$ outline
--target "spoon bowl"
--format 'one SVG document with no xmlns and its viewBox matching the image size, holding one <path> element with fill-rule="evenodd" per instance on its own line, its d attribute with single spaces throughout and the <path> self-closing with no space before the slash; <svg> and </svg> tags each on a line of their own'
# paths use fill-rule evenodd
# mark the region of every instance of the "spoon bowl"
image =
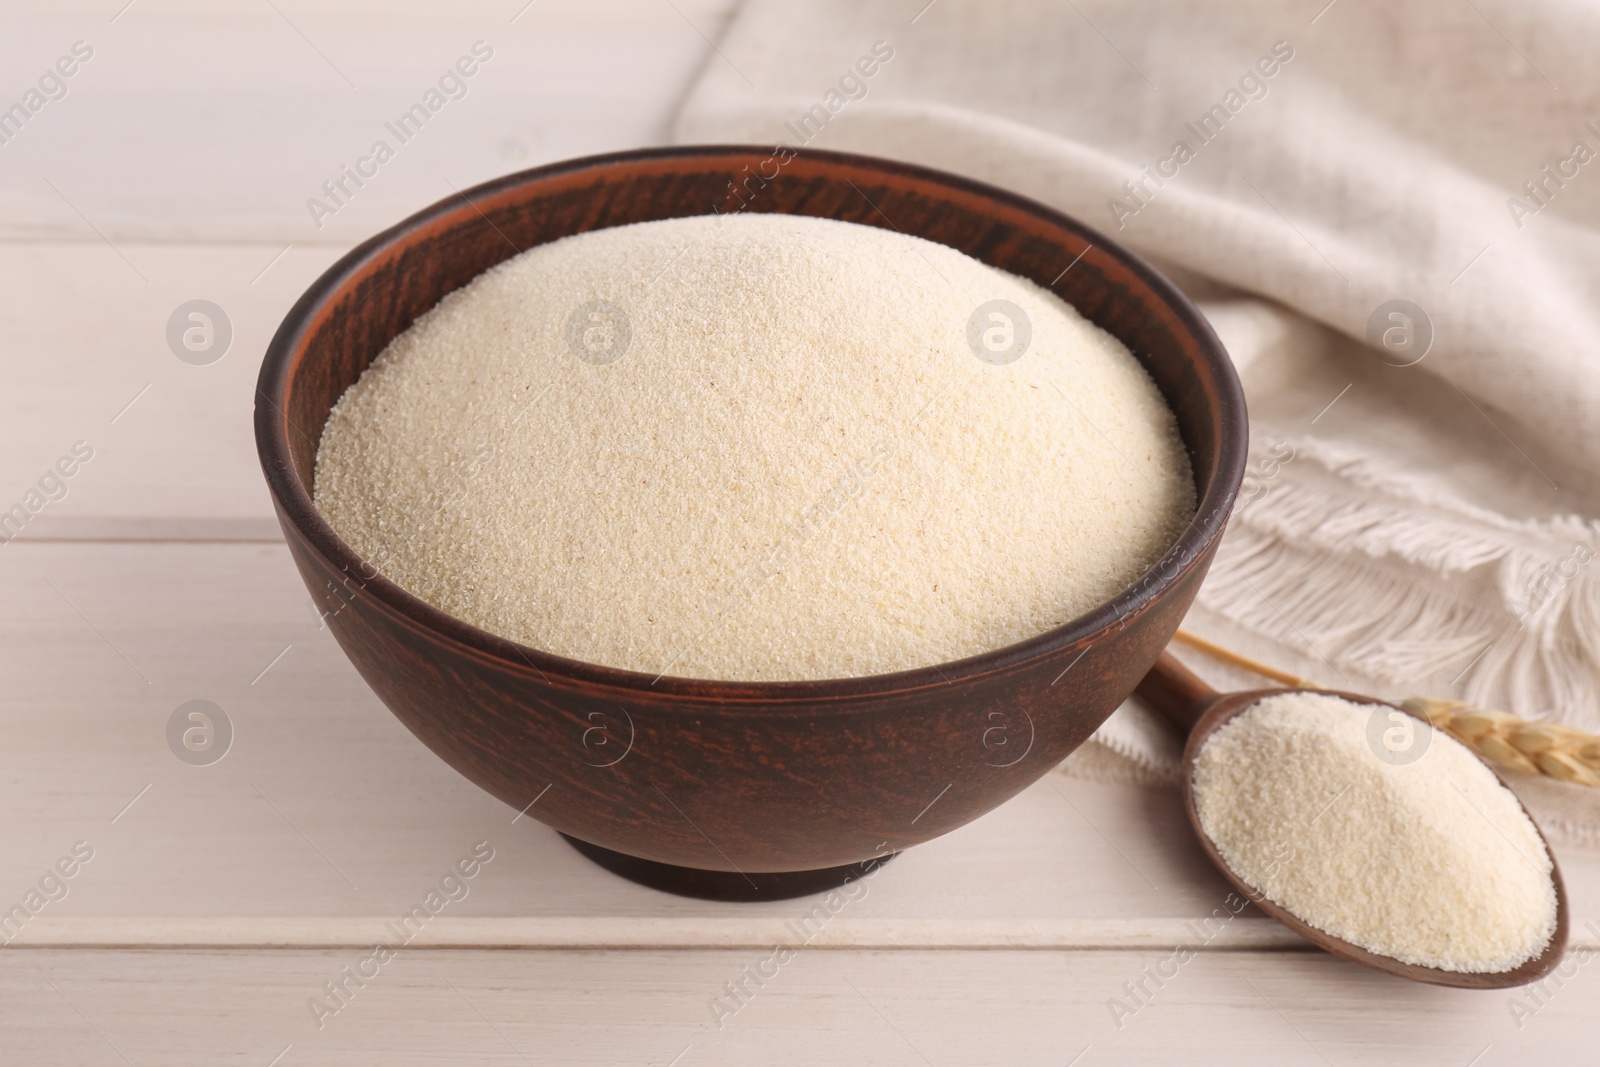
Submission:
<svg viewBox="0 0 1600 1067">
<path fill-rule="evenodd" d="M 1556 930 L 1542 953 L 1510 970 L 1493 972 L 1463 972 L 1412 964 L 1376 953 L 1312 926 L 1253 887 L 1229 865 L 1201 823 L 1194 796 L 1194 772 L 1199 753 L 1213 732 L 1267 697 L 1302 692 L 1333 696 L 1355 703 L 1392 709 L 1429 725 L 1425 719 L 1401 707 L 1364 695 L 1320 688 L 1274 688 L 1224 693 L 1215 691 L 1168 652 L 1163 652 L 1135 693 L 1188 735 L 1182 759 L 1182 787 L 1186 816 L 1204 852 L 1226 879 L 1259 909 L 1319 948 L 1377 971 L 1428 984 L 1469 989 L 1499 989 L 1525 985 L 1549 974 L 1562 960 L 1569 939 L 1570 909 L 1563 880 L 1552 850 L 1524 805 L 1523 809 L 1551 860 L 1551 873 L 1557 900 Z M 1493 772 L 1494 768 L 1473 752 Z"/>
</svg>

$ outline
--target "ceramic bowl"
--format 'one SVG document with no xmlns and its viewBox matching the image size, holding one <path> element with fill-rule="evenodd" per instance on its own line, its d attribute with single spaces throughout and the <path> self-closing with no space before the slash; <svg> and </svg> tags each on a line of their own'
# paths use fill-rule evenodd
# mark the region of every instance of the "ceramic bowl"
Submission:
<svg viewBox="0 0 1600 1067">
<path fill-rule="evenodd" d="M 631 152 L 560 163 L 504 177 L 447 198 L 360 245 L 328 270 L 293 306 L 264 355 L 254 423 L 263 470 L 292 556 L 334 636 L 375 693 L 418 738 L 458 771 L 505 803 L 561 831 L 590 856 L 631 877 L 686 892 L 733 897 L 798 893 L 961 826 L 1018 794 L 1082 744 L 1129 694 L 1170 639 L 1201 584 L 1243 477 L 1247 434 L 1245 404 L 1231 361 L 1202 316 L 1169 281 L 1115 241 L 1050 208 L 990 186 L 921 167 L 844 154 L 745 147 L 685 147 Z M 1163 561 L 1117 597 L 1069 623 L 1017 644 L 959 661 L 886 675 L 797 682 L 746 682 L 660 677 L 581 662 L 508 641 L 443 613 L 386 579 L 340 539 L 312 502 L 314 456 L 330 408 L 386 345 L 445 295 L 522 250 L 569 235 L 633 222 L 734 211 L 796 213 L 888 228 L 944 244 L 1049 288 L 1127 345 L 1150 373 L 1174 412 L 1198 482 L 1198 514 Z"/>
</svg>

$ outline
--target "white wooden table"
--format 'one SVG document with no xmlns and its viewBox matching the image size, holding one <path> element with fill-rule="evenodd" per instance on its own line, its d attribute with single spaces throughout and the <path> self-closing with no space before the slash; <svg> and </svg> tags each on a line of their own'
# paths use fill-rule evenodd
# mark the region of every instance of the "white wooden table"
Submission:
<svg viewBox="0 0 1600 1067">
<path fill-rule="evenodd" d="M 78 441 L 93 453 L 0 553 L 0 908 L 24 907 L 0 955 L 0 1064 L 631 1063 L 1423 1063 L 1591 1062 L 1600 967 L 1584 967 L 1518 1023 L 1508 993 L 1468 993 L 1401 984 L 1315 952 L 1250 910 L 1201 946 L 1194 928 L 1228 893 L 1188 836 L 1175 795 L 1054 775 L 988 817 L 896 859 L 763 986 L 738 1002 L 725 989 L 766 958 L 812 901 L 724 906 L 655 894 L 597 870 L 532 817 L 519 817 L 441 764 L 379 704 L 316 621 L 278 535 L 255 461 L 249 413 L 260 352 L 291 300 L 350 244 L 458 188 L 523 165 L 666 140 L 668 120 L 728 15 L 732 0 L 469 0 L 449 5 L 370 0 L 328 11 L 308 0 L 33 2 L 0 10 L 0 106 L 9 105 L 81 39 L 94 53 L 0 150 L 0 507 L 19 503 Z M 319 229 L 304 203 L 479 39 L 495 49 L 468 89 Z M 319 1020 L 307 1002 L 360 963 L 396 920 L 481 840 L 495 856 L 410 944 Z M 225 760 L 192 767 L 169 752 L 165 727 L 175 707 L 194 698 L 218 703 L 236 731 Z M 234 328 L 227 356 L 205 367 L 179 361 L 163 336 L 172 309 L 194 297 L 220 304 Z M 1579 921 L 1575 944 L 1599 944 L 1600 853 L 1561 852 Z M 1200 951 L 1136 1011 L 1117 1020 L 1109 1004 L 1183 943 Z M 94 855 L 59 882 L 49 875 L 77 843 Z"/>
</svg>

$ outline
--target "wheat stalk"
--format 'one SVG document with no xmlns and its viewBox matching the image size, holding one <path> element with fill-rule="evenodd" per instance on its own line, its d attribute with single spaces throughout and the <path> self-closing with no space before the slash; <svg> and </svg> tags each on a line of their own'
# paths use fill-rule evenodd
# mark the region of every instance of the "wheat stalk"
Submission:
<svg viewBox="0 0 1600 1067">
<path fill-rule="evenodd" d="M 1507 712 L 1475 707 L 1462 701 L 1425 697 L 1408 697 L 1399 706 L 1418 715 L 1494 763 L 1523 772 L 1542 775 L 1585 786 L 1600 787 L 1600 737 L 1560 724 L 1529 721 Z M 1325 689 L 1321 684 L 1270 667 L 1180 629 L 1174 637 L 1220 660 L 1292 687 Z"/>
<path fill-rule="evenodd" d="M 1492 761 L 1511 768 L 1592 787 L 1600 786 L 1600 737 L 1561 724 L 1526 721 L 1508 712 L 1474 707 L 1460 701 L 1411 696 L 1402 702 L 1401 706 L 1426 718 L 1434 727 L 1442 729 Z"/>
</svg>

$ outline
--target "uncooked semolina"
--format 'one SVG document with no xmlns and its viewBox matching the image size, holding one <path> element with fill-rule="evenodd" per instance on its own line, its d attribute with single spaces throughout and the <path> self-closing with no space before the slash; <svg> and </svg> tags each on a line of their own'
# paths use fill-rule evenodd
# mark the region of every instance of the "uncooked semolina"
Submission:
<svg viewBox="0 0 1600 1067">
<path fill-rule="evenodd" d="M 1379 758 L 1371 738 L 1390 728 L 1392 711 L 1378 707 L 1378 730 L 1371 730 L 1375 708 L 1327 694 L 1297 691 L 1265 698 L 1215 730 L 1197 754 L 1193 780 L 1194 803 L 1202 826 L 1230 867 L 1255 889 L 1317 929 L 1401 962 L 1459 972 L 1507 971 L 1543 952 L 1556 931 L 1557 901 L 1550 858 L 1533 823 L 1513 795 L 1477 757 L 1447 734 L 1433 732 L 1419 758 L 1399 765 Z"/>
<path fill-rule="evenodd" d="M 675 219 L 593 231 L 530 249 L 453 292 L 388 346 L 331 411 L 316 459 L 315 501 L 342 539 L 387 577 L 434 606 L 486 630 L 565 657 L 653 674 L 743 680 L 793 680 L 867 675 L 932 665 L 996 649 L 1045 632 L 1112 598 L 1163 558 L 1195 512 L 1195 484 L 1173 415 L 1149 376 L 1124 346 L 1046 290 L 938 244 L 871 227 L 805 217 L 753 214 Z M 1026 317 L 992 313 L 1005 300 Z"/>
</svg>

